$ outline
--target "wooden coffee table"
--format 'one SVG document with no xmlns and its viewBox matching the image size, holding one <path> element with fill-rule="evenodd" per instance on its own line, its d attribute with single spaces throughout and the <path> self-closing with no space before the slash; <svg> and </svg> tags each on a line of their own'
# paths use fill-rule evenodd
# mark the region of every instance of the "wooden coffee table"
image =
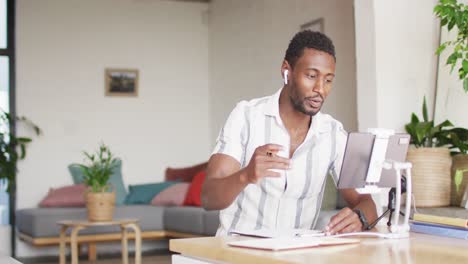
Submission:
<svg viewBox="0 0 468 264">
<path fill-rule="evenodd" d="M 90 227 L 109 226 L 120 226 L 121 230 L 122 256 L 122 261 L 124 264 L 128 264 L 128 240 L 127 229 L 133 229 L 135 236 L 135 264 L 141 264 L 141 231 L 136 219 L 115 219 L 117 220 L 108 221 L 90 222 L 86 220 L 68 220 L 56 222 L 61 226 L 60 235 L 60 264 L 66 264 L 66 259 L 65 255 L 66 233 L 67 229 L 71 228 L 70 240 L 71 248 L 71 264 L 78 264 L 78 249 L 79 231 Z"/>
</svg>

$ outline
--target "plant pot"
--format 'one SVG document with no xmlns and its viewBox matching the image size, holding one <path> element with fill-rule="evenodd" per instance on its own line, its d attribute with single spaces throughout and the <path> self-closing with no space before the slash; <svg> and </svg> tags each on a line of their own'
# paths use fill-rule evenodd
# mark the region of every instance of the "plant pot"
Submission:
<svg viewBox="0 0 468 264">
<path fill-rule="evenodd" d="M 450 190 L 451 178 L 450 178 L 452 159 L 448 148 L 410 148 L 407 155 L 407 160 L 412 163 L 412 174 L 413 192 L 415 199 L 416 206 L 421 207 L 438 207 L 450 205 Z"/>
<path fill-rule="evenodd" d="M 111 192 L 100 192 L 96 193 L 92 192 L 86 192 L 86 202 L 88 217 L 89 221 L 112 221 L 115 205 L 115 192 L 113 191 Z"/>
<path fill-rule="evenodd" d="M 459 154 L 452 157 L 453 163 L 452 162 L 451 179 L 451 205 L 454 206 L 460 206 L 461 201 L 463 197 L 464 191 L 465 190 L 467 185 L 468 185 L 468 172 L 465 172 L 459 189 L 457 193 L 457 191 L 454 180 L 454 177 L 456 170 L 461 169 L 468 169 L 468 155 Z"/>
</svg>

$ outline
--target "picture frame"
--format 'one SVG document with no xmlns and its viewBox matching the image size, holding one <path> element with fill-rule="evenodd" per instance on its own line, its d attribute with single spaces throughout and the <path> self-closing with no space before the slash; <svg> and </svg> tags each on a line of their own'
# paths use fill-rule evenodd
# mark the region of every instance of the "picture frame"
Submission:
<svg viewBox="0 0 468 264">
<path fill-rule="evenodd" d="M 109 68 L 105 68 L 105 96 L 121 96 L 134 97 L 138 96 L 139 76 L 139 71 L 136 69 L 125 69 Z"/>
<path fill-rule="evenodd" d="M 300 30 L 306 30 L 317 31 L 323 33 L 324 33 L 324 20 L 323 18 L 319 18 L 303 24 L 300 26 Z"/>
</svg>

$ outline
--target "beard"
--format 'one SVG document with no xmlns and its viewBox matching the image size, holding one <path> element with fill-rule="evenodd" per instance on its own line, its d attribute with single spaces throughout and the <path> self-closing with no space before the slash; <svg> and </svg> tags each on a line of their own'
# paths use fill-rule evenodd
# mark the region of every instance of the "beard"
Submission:
<svg viewBox="0 0 468 264">
<path fill-rule="evenodd" d="M 308 115 L 312 117 L 314 116 L 320 111 L 324 101 L 322 96 L 319 93 L 317 96 L 311 97 L 307 97 L 303 99 L 299 98 L 300 97 L 295 94 L 296 95 L 289 95 L 289 98 L 295 110 L 296 110 L 306 115 Z M 307 109 L 306 104 L 306 102 L 315 97 L 319 97 L 322 99 L 322 103 L 318 109 Z"/>
</svg>

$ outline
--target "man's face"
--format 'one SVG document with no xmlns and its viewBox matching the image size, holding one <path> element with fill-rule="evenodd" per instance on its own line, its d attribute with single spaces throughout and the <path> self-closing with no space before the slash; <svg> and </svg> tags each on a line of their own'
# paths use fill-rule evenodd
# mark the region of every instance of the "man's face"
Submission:
<svg viewBox="0 0 468 264">
<path fill-rule="evenodd" d="M 323 104 L 325 99 L 331 91 L 335 70 L 335 59 L 328 53 L 309 48 L 305 48 L 301 57 L 296 62 L 294 69 L 290 70 L 289 79 L 289 97 L 295 109 L 307 115 L 313 116 L 319 112 Z"/>
</svg>

